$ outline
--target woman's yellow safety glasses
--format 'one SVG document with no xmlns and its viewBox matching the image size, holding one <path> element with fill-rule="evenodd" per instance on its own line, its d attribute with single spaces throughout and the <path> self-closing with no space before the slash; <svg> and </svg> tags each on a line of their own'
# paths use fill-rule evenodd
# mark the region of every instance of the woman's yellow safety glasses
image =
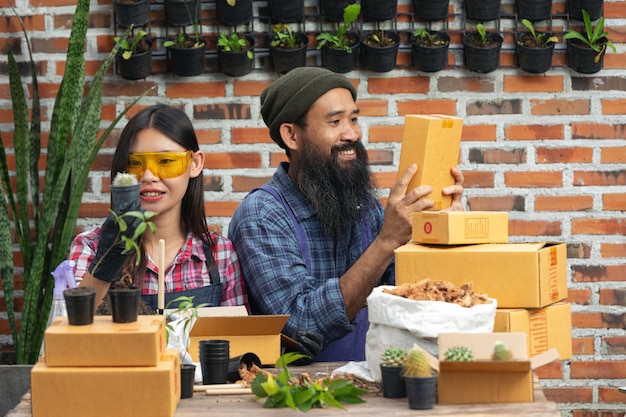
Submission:
<svg viewBox="0 0 626 417">
<path fill-rule="evenodd" d="M 142 177 L 146 169 L 150 169 L 151 173 L 159 178 L 175 178 L 185 173 L 189 167 L 192 159 L 193 151 L 189 150 L 185 152 L 138 152 L 129 154 L 126 170 L 130 173 L 135 175 L 138 180 Z"/>
</svg>

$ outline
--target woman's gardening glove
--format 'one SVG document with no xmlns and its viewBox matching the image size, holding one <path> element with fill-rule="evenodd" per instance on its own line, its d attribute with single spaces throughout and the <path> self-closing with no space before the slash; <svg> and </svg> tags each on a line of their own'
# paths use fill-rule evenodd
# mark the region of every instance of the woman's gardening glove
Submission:
<svg viewBox="0 0 626 417">
<path fill-rule="evenodd" d="M 121 237 L 123 235 L 131 239 L 137 228 L 141 223 L 142 219 L 132 216 L 123 217 L 128 227 L 124 233 L 119 233 L 119 229 L 115 216 L 111 212 L 101 227 L 99 243 L 95 256 L 89 268 L 89 271 L 93 277 L 106 282 L 114 282 L 120 279 L 127 258 L 132 255 L 133 251 L 122 253 L 125 248 L 125 244 Z M 116 214 L 120 216 L 130 211 L 141 211 L 140 200 L 135 200 L 130 203 L 124 204 L 116 210 Z"/>
</svg>

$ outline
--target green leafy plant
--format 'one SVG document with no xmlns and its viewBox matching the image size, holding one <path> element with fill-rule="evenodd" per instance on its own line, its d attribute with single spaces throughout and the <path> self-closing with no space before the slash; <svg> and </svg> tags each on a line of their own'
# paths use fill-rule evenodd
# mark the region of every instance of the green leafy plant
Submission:
<svg viewBox="0 0 626 417">
<path fill-rule="evenodd" d="M 195 48 L 202 47 L 205 43 L 200 36 L 200 2 L 199 0 L 195 3 L 196 5 L 195 13 L 193 16 L 187 2 L 183 2 L 187 10 L 189 19 L 192 23 L 193 32 L 193 36 L 186 35 L 184 31 L 180 31 L 174 40 L 168 40 L 163 43 L 164 47 L 174 46 L 180 48 Z"/>
<path fill-rule="evenodd" d="M 482 23 L 478 23 L 476 26 L 476 29 L 480 37 L 480 39 L 482 43 L 486 43 L 487 41 L 487 31 L 485 27 Z"/>
<path fill-rule="evenodd" d="M 407 353 L 405 349 L 394 347 L 392 348 L 386 348 L 381 357 L 381 366 L 403 366 Z"/>
<path fill-rule="evenodd" d="M 592 26 L 591 20 L 588 13 L 584 8 L 582 10 L 584 25 L 584 33 L 572 29 L 567 31 L 563 38 L 566 39 L 577 40 L 581 42 L 598 53 L 594 58 L 594 62 L 598 62 L 601 56 L 605 51 L 608 46 L 614 52 L 616 52 L 616 48 L 614 44 L 607 39 L 608 32 L 604 31 L 604 17 L 600 17 L 595 26 Z"/>
<path fill-rule="evenodd" d="M 360 13 L 362 7 L 358 4 L 350 4 L 344 9 L 343 18 L 343 22 L 338 27 L 337 33 L 334 34 L 327 32 L 320 33 L 316 38 L 319 42 L 317 47 L 318 51 L 327 45 L 332 48 L 345 50 L 347 52 L 351 53 L 351 40 L 348 34 L 352 24 L 356 19 Z"/>
<path fill-rule="evenodd" d="M 141 251 L 138 245 L 139 239 L 149 227 L 153 235 L 156 231 L 156 225 L 150 219 L 156 215 L 156 212 L 148 211 L 130 211 L 119 215 L 111 210 L 109 211 L 115 218 L 116 223 L 118 226 L 118 233 L 115 241 L 120 240 L 124 243 L 125 247 L 121 254 L 129 253 L 134 250 L 135 254 L 135 265 L 139 264 L 141 260 Z M 133 236 L 129 237 L 123 234 L 128 228 L 125 218 L 128 218 L 133 217 L 140 219 L 141 221 L 135 230 Z"/>
<path fill-rule="evenodd" d="M 420 44 L 424 45 L 433 46 L 440 46 L 445 45 L 450 42 L 446 39 L 441 38 L 437 32 L 428 30 L 423 28 L 419 28 L 413 31 L 413 35 L 415 38 L 420 40 Z"/>
<path fill-rule="evenodd" d="M 128 38 L 121 39 L 120 37 L 114 37 L 114 41 L 120 45 L 120 48 L 123 52 L 122 57 L 127 60 L 135 53 L 140 52 L 139 48 L 142 40 L 148 33 L 140 29 L 137 33 L 132 39 L 130 43 Z"/>
<path fill-rule="evenodd" d="M 535 43 L 536 47 L 544 47 L 551 43 L 557 43 L 559 39 L 555 36 L 550 36 L 546 38 L 547 34 L 545 33 L 536 31 L 534 26 L 532 22 L 527 19 L 523 19 L 522 23 L 529 31 L 531 36 Z M 519 45 L 523 45 L 523 43 L 520 39 L 518 42 Z"/>
<path fill-rule="evenodd" d="M 496 341 L 493 348 L 492 359 L 495 361 L 507 361 L 513 359 L 513 354 L 506 346 L 502 341 Z"/>
<path fill-rule="evenodd" d="M 237 52 L 246 51 L 247 58 L 252 60 L 254 56 L 252 51 L 249 49 L 249 45 L 247 40 L 244 36 L 240 36 L 236 33 L 232 33 L 230 36 L 223 32 L 221 32 L 219 36 L 217 46 L 226 52 Z"/>
<path fill-rule="evenodd" d="M 294 49 L 299 46 L 297 41 L 296 32 L 293 31 L 288 24 L 278 23 L 273 26 L 274 35 L 270 44 L 271 47 L 289 49 Z"/>
<path fill-rule="evenodd" d="M 369 34 L 365 37 L 364 42 L 371 46 L 385 47 L 395 45 L 395 40 L 387 33 L 383 30 L 378 30 Z"/>
<path fill-rule="evenodd" d="M 303 375 L 297 378 L 292 375 L 287 366 L 292 363 L 308 356 L 294 352 L 289 352 L 280 356 L 276 363 L 276 368 L 283 369 L 276 378 L 270 374 L 258 373 L 251 386 L 256 399 L 266 398 L 263 407 L 268 408 L 274 408 L 289 407 L 295 410 L 307 411 L 312 408 L 320 408 L 328 406 L 345 409 L 342 403 L 351 404 L 363 403 L 365 401 L 359 397 L 367 392 L 354 386 L 351 381 L 341 378 L 326 378 L 314 380 L 307 375 Z"/>
<path fill-rule="evenodd" d="M 444 357 L 446 361 L 474 361 L 473 353 L 470 349 L 464 346 L 455 346 L 447 349 L 444 353 Z"/>
<path fill-rule="evenodd" d="M 104 77 L 120 47 L 118 42 L 98 70 L 89 85 L 85 81 L 85 46 L 90 4 L 90 0 L 78 0 L 68 44 L 65 70 L 49 121 L 50 132 L 41 134 L 41 107 L 36 66 L 33 58 L 30 40 L 22 19 L 11 4 L 20 24 L 27 48 L 28 56 L 26 63 L 30 78 L 30 87 L 24 87 L 17 62 L 10 47 L 7 54 L 8 69 L 14 121 L 13 130 L 14 168 L 8 165 L 4 137 L 0 136 L 0 207 L 0 272 L 13 346 L 18 364 L 33 364 L 38 360 L 53 296 L 54 280 L 51 273 L 67 256 L 74 235 L 78 212 L 90 169 L 100 148 L 120 119 L 145 93 L 138 97 L 101 133 L 102 88 Z M 22 260 L 22 271 L 18 274 L 22 282 L 24 302 L 18 331 L 14 297 L 16 271 L 13 254 L 13 243 L 18 245 Z M 39 165 L 41 157 L 45 158 L 44 183 L 40 186 Z M 32 98 L 29 108 L 24 91 L 31 91 Z M 47 151 L 42 153 L 41 146 L 47 142 Z"/>
<path fill-rule="evenodd" d="M 412 377 L 430 377 L 432 374 L 432 370 L 423 352 L 420 349 L 414 348 L 407 353 L 403 366 L 403 370 L 402 372 L 403 376 Z"/>
</svg>

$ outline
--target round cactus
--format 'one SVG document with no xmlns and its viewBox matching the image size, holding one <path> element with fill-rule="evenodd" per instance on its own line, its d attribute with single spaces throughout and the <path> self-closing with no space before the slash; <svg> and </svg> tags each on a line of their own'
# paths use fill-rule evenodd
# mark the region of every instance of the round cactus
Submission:
<svg viewBox="0 0 626 417">
<path fill-rule="evenodd" d="M 422 351 L 418 349 L 411 349 L 406 356 L 403 366 L 403 370 L 402 372 L 403 376 L 412 377 L 429 377 L 432 375 L 432 371 Z"/>
<path fill-rule="evenodd" d="M 473 352 L 468 348 L 464 346 L 454 346 L 447 349 L 444 355 L 446 361 L 472 361 L 474 360 L 473 356 Z"/>
<path fill-rule="evenodd" d="M 383 353 L 381 357 L 381 366 L 402 366 L 404 362 L 406 355 L 406 351 L 403 349 L 393 347 L 395 348 L 387 348 Z"/>
<path fill-rule="evenodd" d="M 511 351 L 507 349 L 506 345 L 501 341 L 496 341 L 494 344 L 494 348 L 492 358 L 495 361 L 506 361 L 511 360 L 513 356 Z"/>
</svg>

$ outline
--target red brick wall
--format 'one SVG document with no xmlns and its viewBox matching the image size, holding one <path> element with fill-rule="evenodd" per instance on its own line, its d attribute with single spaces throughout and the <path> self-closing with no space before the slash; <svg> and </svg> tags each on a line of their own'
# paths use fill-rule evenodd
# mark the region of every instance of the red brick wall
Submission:
<svg viewBox="0 0 626 417">
<path fill-rule="evenodd" d="M 569 299 L 572 303 L 574 359 L 545 366 L 538 371 L 548 398 L 558 402 L 564 416 L 624 416 L 626 396 L 617 392 L 616 386 L 626 385 L 626 311 L 625 306 L 626 248 L 624 212 L 626 208 L 626 77 L 626 1 L 605 1 L 606 26 L 619 52 L 606 54 L 603 71 L 586 76 L 567 69 L 565 43 L 558 43 L 552 67 L 546 74 L 528 75 L 517 68 L 512 38 L 516 29 L 513 0 L 503 0 L 500 26 L 506 36 L 499 70 L 483 75 L 464 70 L 460 35 L 470 24 L 464 21 L 461 0 L 452 0 L 448 22 L 453 41 L 447 69 L 429 75 L 412 69 L 407 38 L 412 28 L 425 25 L 411 18 L 411 0 L 400 0 L 395 27 L 404 35 L 396 70 L 378 74 L 359 69 L 347 74 L 358 88 L 364 138 L 384 197 L 395 180 L 405 113 L 445 113 L 465 118 L 459 165 L 466 175 L 465 205 L 469 209 L 509 211 L 511 242 L 555 240 L 568 243 Z M 277 77 L 268 66 L 268 54 L 262 38 L 269 28 L 257 19 L 251 29 L 259 34 L 254 72 L 238 79 L 224 76 L 217 69 L 214 49 L 207 52 L 205 73 L 187 79 L 170 75 L 160 42 L 154 52 L 153 75 L 139 82 L 124 81 L 112 71 L 104 86 L 102 129 L 137 95 L 149 87 L 157 88 L 128 113 L 130 117 L 141 107 L 162 101 L 183 108 L 194 122 L 206 157 L 206 206 L 211 226 L 225 233 L 232 212 L 248 190 L 269 178 L 284 155 L 270 140 L 259 114 L 259 93 Z M 74 5 L 70 0 L 20 2 L 19 14 L 25 16 L 40 74 L 45 121 L 48 117 L 61 78 Z M 94 165 L 85 193 L 77 231 L 101 221 L 108 209 L 109 185 L 108 169 L 116 135 L 106 143 Z M 3 140 L 11 146 L 12 116 L 6 69 L 6 49 L 10 43 L 22 58 L 26 48 L 10 9 L 3 7 L 0 23 L 0 125 Z M 116 29 L 110 0 L 93 3 L 86 52 L 88 74 L 94 74 L 112 44 Z M 565 18 L 566 0 L 553 2 L 552 30 L 560 37 L 573 22 Z M 230 30 L 216 25 L 214 1 L 204 0 L 203 31 L 213 41 L 218 30 Z M 310 35 L 320 30 L 316 0 L 307 0 L 307 23 L 303 27 Z M 164 37 L 162 2 L 152 4 L 152 32 L 158 39 Z M 0 345 L 7 343 L 8 324 L 0 314 Z M 321 65 L 321 59 L 311 43 L 308 65 Z M 255 16 L 264 13 L 266 1 L 255 1 Z"/>
</svg>

